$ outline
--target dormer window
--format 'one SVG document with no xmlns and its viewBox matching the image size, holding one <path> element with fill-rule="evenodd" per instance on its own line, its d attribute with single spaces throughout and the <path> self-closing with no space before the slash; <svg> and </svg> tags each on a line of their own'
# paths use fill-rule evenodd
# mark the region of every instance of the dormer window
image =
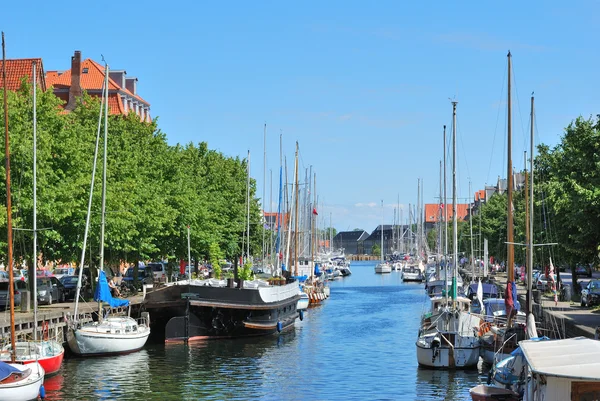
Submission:
<svg viewBox="0 0 600 401">
<path fill-rule="evenodd" d="M 82 73 L 88 73 L 88 68 L 86 67 L 82 69 Z"/>
</svg>

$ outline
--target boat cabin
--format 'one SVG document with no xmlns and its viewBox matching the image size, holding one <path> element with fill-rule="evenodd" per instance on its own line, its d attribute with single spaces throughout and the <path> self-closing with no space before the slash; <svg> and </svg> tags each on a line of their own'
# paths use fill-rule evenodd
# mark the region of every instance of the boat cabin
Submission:
<svg viewBox="0 0 600 401">
<path fill-rule="evenodd" d="M 531 379 L 525 390 L 524 400 L 565 401 L 565 400 L 578 401 L 596 400 L 600 399 L 600 341 L 590 339 L 582 337 L 561 340 L 543 341 L 537 341 L 527 340 L 519 343 L 527 362 L 529 375 Z"/>
</svg>

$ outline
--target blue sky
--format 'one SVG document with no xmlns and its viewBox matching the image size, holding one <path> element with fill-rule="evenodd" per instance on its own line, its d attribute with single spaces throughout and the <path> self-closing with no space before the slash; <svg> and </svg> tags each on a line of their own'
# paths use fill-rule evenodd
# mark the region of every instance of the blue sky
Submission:
<svg viewBox="0 0 600 401">
<path fill-rule="evenodd" d="M 470 180 L 474 191 L 506 175 L 506 53 L 512 50 L 514 70 L 513 158 L 516 168 L 522 168 L 523 151 L 528 149 L 529 96 L 535 90 L 537 115 L 537 143 L 557 144 L 565 126 L 578 115 L 588 116 L 600 113 L 599 101 L 598 1 L 490 2 L 307 1 L 303 2 L 197 2 L 79 3 L 75 6 L 35 0 L 26 6 L 14 1 L 2 6 L 0 29 L 6 33 L 8 58 L 43 57 L 45 70 L 68 69 L 73 50 L 81 50 L 83 57 L 100 61 L 103 54 L 112 68 L 123 69 L 139 79 L 137 92 L 151 103 L 151 112 L 171 144 L 203 141 L 226 154 L 245 157 L 248 148 L 252 155 L 252 174 L 258 181 L 258 195 L 263 195 L 263 124 L 267 122 L 267 182 L 270 169 L 276 182 L 279 161 L 279 133 L 283 132 L 284 150 L 291 168 L 295 141 L 300 141 L 301 169 L 312 166 L 316 172 L 321 215 L 340 231 L 359 227 L 370 231 L 381 222 L 381 199 L 386 203 L 385 220 L 390 224 L 398 196 L 403 207 L 417 202 L 417 178 L 423 178 L 425 202 L 434 203 L 439 195 L 439 162 L 442 157 L 442 125 L 451 126 L 451 98 L 458 100 L 458 197 L 466 201 Z"/>
</svg>

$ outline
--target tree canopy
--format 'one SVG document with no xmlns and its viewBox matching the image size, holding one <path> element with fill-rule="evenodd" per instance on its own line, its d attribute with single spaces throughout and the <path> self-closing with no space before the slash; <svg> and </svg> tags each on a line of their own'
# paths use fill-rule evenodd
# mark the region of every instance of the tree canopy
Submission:
<svg viewBox="0 0 600 401">
<path fill-rule="evenodd" d="M 216 253 L 230 259 L 242 254 L 242 238 L 246 225 L 246 183 L 247 160 L 236 157 L 230 157 L 209 148 L 207 142 L 168 145 L 165 134 L 158 128 L 157 119 L 150 123 L 143 122 L 132 112 L 128 116 L 112 115 L 108 118 L 108 142 L 105 258 L 108 264 L 118 265 L 122 261 L 187 258 L 187 233 L 189 225 L 192 258 L 196 260 L 208 259 Z M 61 102 L 52 92 L 37 90 L 37 187 L 38 209 L 39 249 L 47 260 L 78 261 L 81 253 L 100 106 L 100 99 L 85 95 L 74 111 L 65 114 L 59 106 Z M 31 230 L 33 210 L 33 122 L 32 87 L 24 82 L 19 92 L 8 92 L 12 187 L 14 227 Z M 102 180 L 102 141 L 100 142 L 89 237 L 89 265 L 95 265 L 99 252 L 99 238 Z M 255 196 L 256 183 L 251 179 L 250 196 L 250 218 L 251 252 L 258 252 L 263 229 L 259 201 Z M 31 259 L 32 232 L 19 230 L 15 232 L 14 247 L 15 260 Z M 0 183 L 0 240 L 0 246 L 6 248 L 6 199 L 5 180 Z M 4 159 L 0 167 L 0 174 L 5 174 Z M 5 126 L 2 114 L 0 124 Z"/>
</svg>

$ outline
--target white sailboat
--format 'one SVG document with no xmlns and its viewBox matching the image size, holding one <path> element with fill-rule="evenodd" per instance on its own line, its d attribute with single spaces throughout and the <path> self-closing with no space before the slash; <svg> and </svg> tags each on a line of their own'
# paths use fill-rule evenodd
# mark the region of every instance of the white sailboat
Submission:
<svg viewBox="0 0 600 401">
<path fill-rule="evenodd" d="M 381 259 L 380 263 L 375 266 L 375 274 L 391 273 L 392 269 L 391 264 L 387 263 L 385 259 L 383 236 L 384 226 L 384 217 L 383 200 L 381 201 L 382 209 L 382 215 L 381 236 L 381 240 L 380 251 Z"/>
<path fill-rule="evenodd" d="M 476 366 L 479 360 L 479 339 L 473 329 L 481 325 L 481 318 L 475 315 L 470 314 L 470 299 L 457 296 L 457 264 L 454 264 L 451 294 L 451 300 L 448 296 L 431 298 L 431 311 L 423 316 L 416 345 L 418 362 L 420 366 L 432 368 L 452 369 L 457 368 L 467 368 Z M 456 206 L 457 201 L 456 184 L 456 106 L 457 102 L 453 102 L 453 238 L 453 261 L 458 261 L 457 242 L 457 229 Z"/>
<path fill-rule="evenodd" d="M 150 333 L 149 323 L 148 319 L 143 319 L 139 322 L 128 316 L 117 316 L 101 319 L 103 314 L 99 313 L 100 322 L 94 322 L 82 325 L 77 321 L 78 317 L 77 313 L 84 265 L 86 245 L 90 221 L 92 199 L 100 134 L 100 129 L 102 117 L 102 106 L 104 106 L 104 131 L 103 178 L 101 224 L 100 249 L 100 268 L 97 286 L 94 300 L 108 302 L 112 307 L 121 306 L 127 306 L 129 301 L 112 298 L 105 274 L 103 270 L 104 260 L 104 240 L 105 218 L 106 184 L 108 117 L 108 81 L 109 73 L 107 65 L 105 71 L 104 96 L 101 101 L 101 109 L 98 126 L 89 199 L 81 261 L 77 286 L 75 305 L 74 321 L 71 328 L 67 334 L 67 342 L 72 351 L 79 355 L 102 355 L 121 354 L 133 352 L 142 348 L 146 342 Z"/>
<path fill-rule="evenodd" d="M 43 383 L 45 373 L 43 368 L 38 362 L 33 362 L 27 365 L 15 363 L 16 351 L 16 342 L 14 307 L 13 266 L 12 213 L 10 183 L 10 161 L 9 142 L 6 73 L 6 61 L 5 52 L 4 33 L 2 33 L 3 71 L 2 70 L 3 82 L 4 117 L 5 127 L 5 149 L 6 171 L 7 225 L 7 260 L 9 275 L 10 315 L 11 363 L 0 362 L 0 400 L 17 401 L 37 399 L 39 393 Z"/>
</svg>

